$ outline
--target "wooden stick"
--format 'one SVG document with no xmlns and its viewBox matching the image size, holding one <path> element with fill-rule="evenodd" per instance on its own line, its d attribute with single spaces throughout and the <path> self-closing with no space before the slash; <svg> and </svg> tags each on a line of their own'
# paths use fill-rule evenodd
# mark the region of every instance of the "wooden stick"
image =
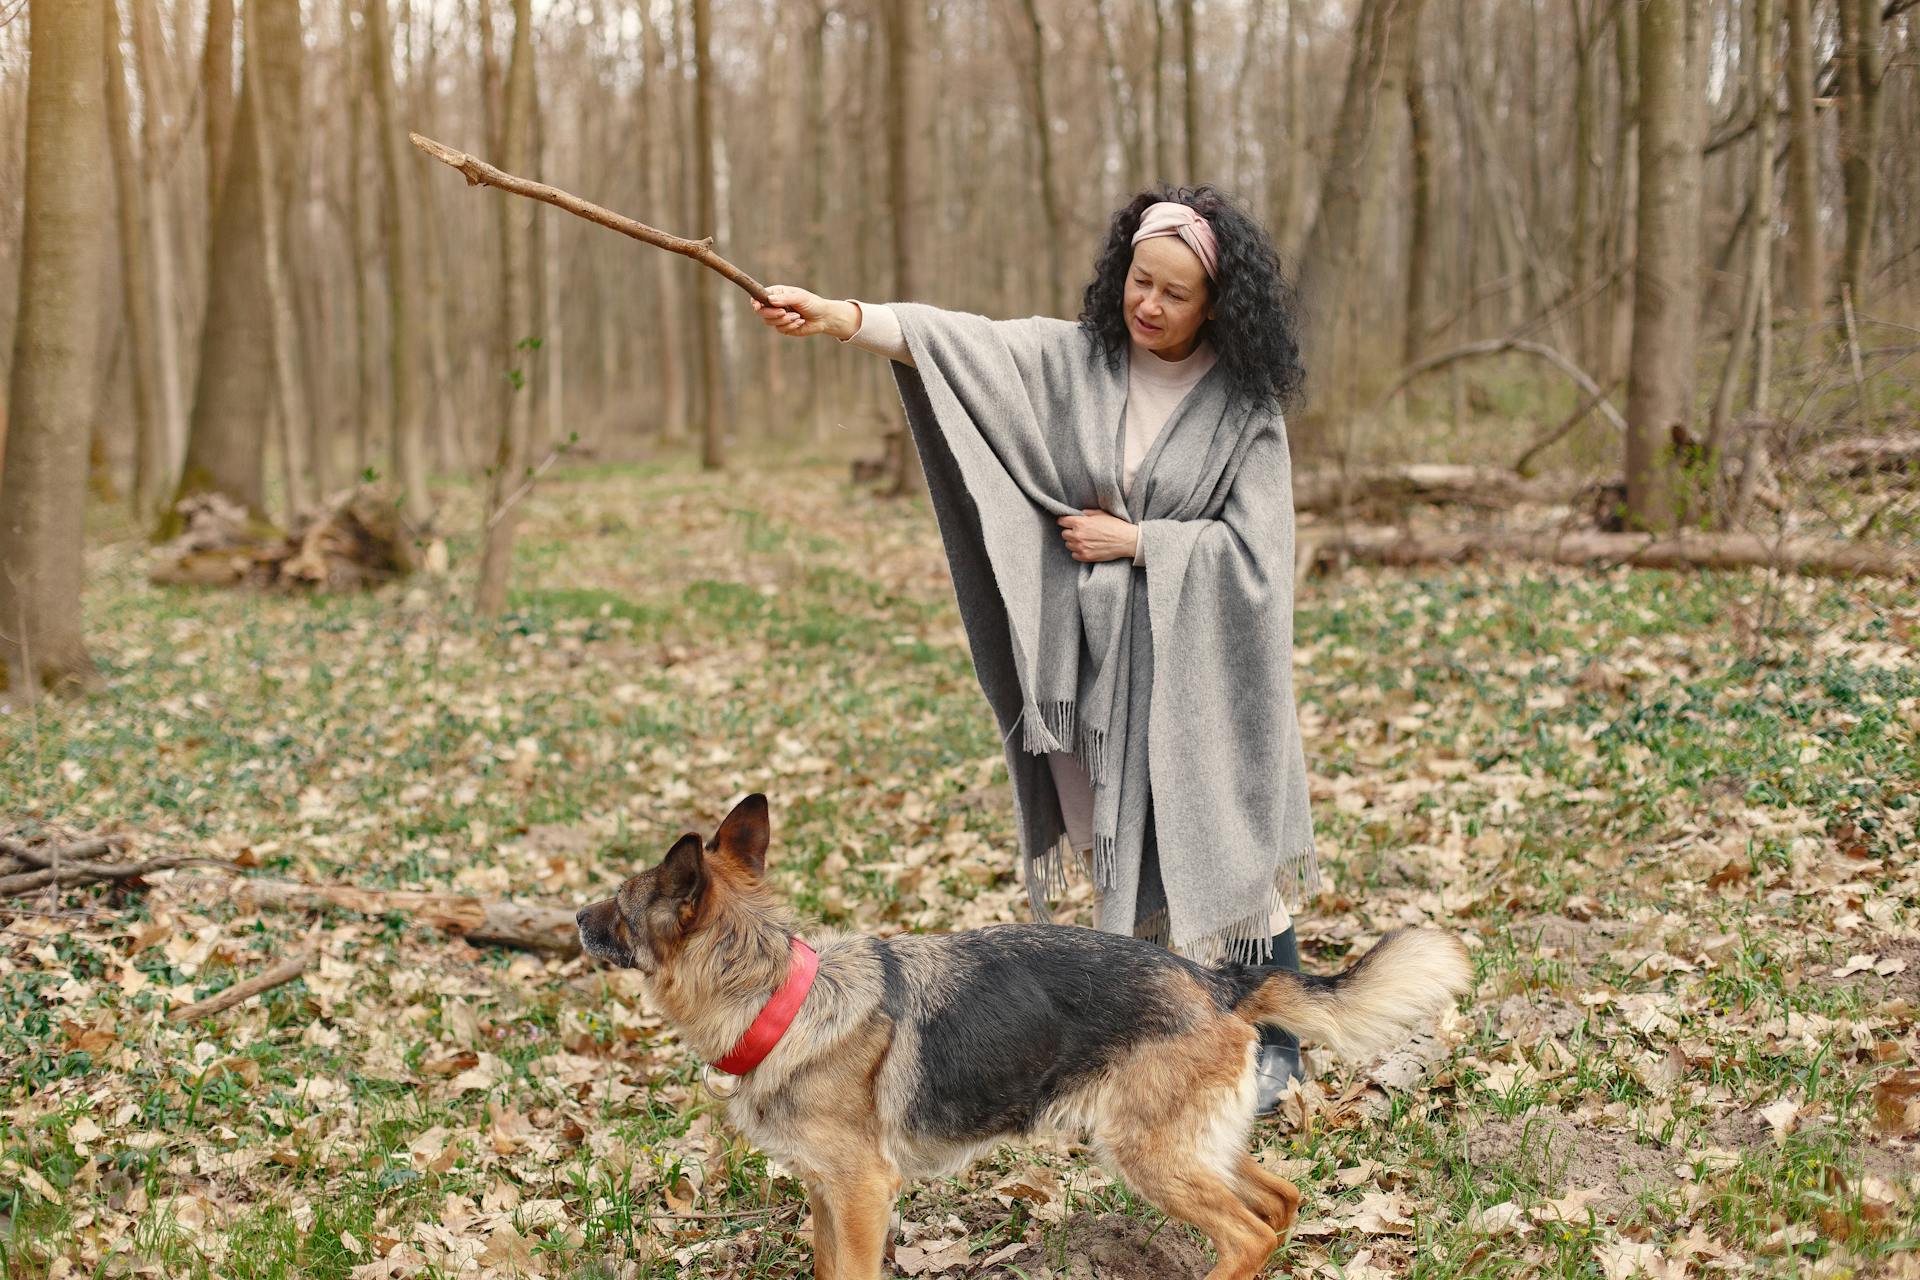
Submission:
<svg viewBox="0 0 1920 1280">
<path fill-rule="evenodd" d="M 544 202 L 645 243 L 692 258 L 730 280 L 763 305 L 773 305 L 762 285 L 713 251 L 712 237 L 692 240 L 667 233 L 608 210 L 554 187 L 507 173 L 471 155 L 416 133 L 410 133 L 410 139 L 419 150 L 464 174 L 469 185 L 485 185 Z"/>
<path fill-rule="evenodd" d="M 208 998 L 173 1010 L 167 1016 L 167 1021 L 178 1024 L 187 1023 L 218 1014 L 256 995 L 292 981 L 302 975 L 311 964 L 317 950 L 318 927 L 315 926 L 300 949 L 254 977 L 235 984 Z"/>
</svg>

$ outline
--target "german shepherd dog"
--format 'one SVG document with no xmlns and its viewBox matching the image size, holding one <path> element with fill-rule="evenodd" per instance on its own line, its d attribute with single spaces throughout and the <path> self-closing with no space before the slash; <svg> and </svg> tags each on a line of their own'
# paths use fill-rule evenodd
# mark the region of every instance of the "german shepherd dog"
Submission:
<svg viewBox="0 0 1920 1280">
<path fill-rule="evenodd" d="M 727 1117 L 753 1141 L 797 1172 L 808 1188 L 819 1280 L 875 1280 L 881 1271 L 890 1214 L 904 1179 L 954 1173 L 1000 1140 L 1045 1127 L 1080 1131 L 1140 1195 L 1209 1236 L 1219 1259 L 1208 1280 L 1252 1280 L 1295 1219 L 1301 1192 L 1249 1157 L 1257 1025 L 1280 1025 L 1350 1056 L 1375 1053 L 1468 988 L 1471 970 L 1461 941 L 1431 928 L 1393 932 L 1343 973 L 1329 979 L 1243 963 L 1206 968 L 1149 943 L 1078 927 L 1026 924 L 931 936 L 815 935 L 818 971 L 789 1027 L 764 1059 L 738 1078 Z M 753 794 L 733 809 L 710 842 L 688 833 L 655 865 L 577 915 L 582 944 L 591 955 L 641 972 L 648 993 L 688 1046 L 709 1063 L 726 1056 L 788 980 L 796 923 L 763 881 L 770 829 L 766 797 Z"/>
</svg>

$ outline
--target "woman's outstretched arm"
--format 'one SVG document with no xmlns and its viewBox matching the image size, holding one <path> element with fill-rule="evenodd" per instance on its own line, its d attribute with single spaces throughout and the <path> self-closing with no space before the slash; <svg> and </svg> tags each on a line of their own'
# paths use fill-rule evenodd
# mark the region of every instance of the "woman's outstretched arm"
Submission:
<svg viewBox="0 0 1920 1280">
<path fill-rule="evenodd" d="M 793 286 L 771 286 L 767 292 L 774 305 L 751 304 L 766 325 L 787 336 L 802 337 L 826 334 L 912 367 L 913 362 L 898 321 L 889 308 L 874 304 L 862 304 L 854 300 L 830 300 Z"/>
</svg>

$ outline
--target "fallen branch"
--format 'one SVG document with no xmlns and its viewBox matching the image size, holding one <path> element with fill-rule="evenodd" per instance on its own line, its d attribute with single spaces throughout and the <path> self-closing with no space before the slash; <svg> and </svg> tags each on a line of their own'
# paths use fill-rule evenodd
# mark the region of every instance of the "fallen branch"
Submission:
<svg viewBox="0 0 1920 1280">
<path fill-rule="evenodd" d="M 311 932 L 300 949 L 254 977 L 235 984 L 208 998 L 173 1010 L 167 1014 L 167 1021 L 178 1024 L 188 1023 L 218 1014 L 258 994 L 285 984 L 302 975 L 311 964 L 316 953 L 318 928 Z"/>
<path fill-rule="evenodd" d="M 594 204 L 554 187 L 504 172 L 483 160 L 416 133 L 408 134 L 416 148 L 462 173 L 469 185 L 486 185 L 543 202 L 645 243 L 694 259 L 728 279 L 762 304 L 772 305 L 762 285 L 713 251 L 711 236 L 693 240 L 669 234 Z"/>
<path fill-rule="evenodd" d="M 198 863 L 225 865 L 217 860 L 174 855 L 166 855 L 134 863 L 101 863 L 90 860 L 123 844 L 123 837 L 105 837 L 83 840 L 67 846 L 31 845 L 11 840 L 0 840 L 0 852 L 37 869 L 0 877 L 0 897 L 13 896 L 53 885 L 64 887 L 95 882 L 128 880 L 171 868 Z"/>
<path fill-rule="evenodd" d="M 290 910 L 318 910 L 329 906 L 369 916 L 402 914 L 478 945 L 494 945 L 566 955 L 579 953 L 575 909 L 502 900 L 487 900 L 462 894 L 370 889 L 347 885 L 321 885 L 266 879 L 246 879 L 238 885 L 239 892 L 257 907 Z"/>
<path fill-rule="evenodd" d="M 1389 390 L 1378 398 L 1378 406 L 1383 407 L 1416 378 L 1457 361 L 1514 352 L 1531 355 L 1552 365 L 1572 380 L 1585 395 L 1593 399 L 1593 406 L 1622 434 L 1627 433 L 1627 423 L 1592 377 L 1555 349 L 1544 344 L 1515 338 L 1501 338 L 1468 344 L 1421 360 L 1405 369 Z"/>
<path fill-rule="evenodd" d="M 1412 533 L 1398 528 L 1358 527 L 1316 533 L 1317 556 L 1324 559 L 1342 555 L 1369 562 L 1399 566 L 1452 562 L 1481 557 L 1518 558 L 1581 567 L 1593 565 L 1681 569 L 1767 568 L 1818 576 L 1870 576 L 1909 580 L 1920 578 L 1920 551 L 1889 543 L 1854 543 L 1819 538 L 1766 539 L 1746 534 L 1693 532 L 1658 535 L 1585 531 L 1561 534 L 1530 532 Z"/>
</svg>

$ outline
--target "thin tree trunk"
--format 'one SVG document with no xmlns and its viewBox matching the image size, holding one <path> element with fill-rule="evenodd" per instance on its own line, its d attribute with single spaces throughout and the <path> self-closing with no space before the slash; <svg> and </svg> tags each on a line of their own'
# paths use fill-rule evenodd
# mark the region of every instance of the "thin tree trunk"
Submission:
<svg viewBox="0 0 1920 1280">
<path fill-rule="evenodd" d="M 892 236 L 891 264 L 895 295 L 903 299 L 917 298 L 925 287 L 922 215 L 926 199 L 929 166 L 926 35 L 925 0 L 888 0 L 886 11 L 886 59 L 888 199 Z M 907 494 L 925 485 L 915 449 L 903 447 L 895 451 L 890 490 L 894 495 Z M 1051 148 L 1043 149 L 1041 170 L 1043 214 L 1051 247 L 1058 219 L 1048 195 Z M 1058 270 L 1052 270 L 1044 295 L 1051 303 L 1057 288 Z M 1045 112 L 1044 94 L 1034 109 Z M 1049 249 L 1050 269 L 1059 265 Z"/>
<path fill-rule="evenodd" d="M 363 193 L 367 178 L 365 159 L 366 123 L 364 51 L 349 38 L 345 51 L 350 140 L 347 191 L 355 341 L 354 377 L 353 470 L 357 484 L 373 464 L 374 372 L 372 313 L 367 277 L 371 255 L 365 234 L 366 218 Z M 361 0 L 341 0 L 342 31 L 351 33 L 350 14 L 360 9 Z"/>
<path fill-rule="evenodd" d="M 366 0 L 368 67 L 372 82 L 378 152 L 385 188 L 380 212 L 388 271 L 390 440 L 389 465 L 401 513 L 409 524 L 422 525 L 430 515 L 422 446 L 423 418 L 420 391 L 421 375 L 417 235 L 405 130 L 399 118 L 386 0 Z"/>
<path fill-rule="evenodd" d="M 1627 515 L 1639 528 L 1673 529 L 1680 519 L 1681 481 L 1673 449 L 1674 432 L 1689 428 L 1693 413 L 1694 359 L 1697 326 L 1701 152 L 1696 130 L 1698 85 L 1690 32 L 1696 21 L 1698 0 L 1642 0 L 1639 16 L 1640 102 L 1638 242 L 1632 360 L 1629 382 L 1626 461 Z"/>
<path fill-rule="evenodd" d="M 1200 121 L 1200 77 L 1197 63 L 1194 0 L 1178 0 L 1180 16 L 1183 75 L 1183 128 L 1186 147 L 1186 185 L 1193 185 L 1209 181 L 1204 165 L 1203 137 Z"/>
<path fill-rule="evenodd" d="M 1628 0 L 1621 0 L 1622 6 L 1615 19 L 1615 68 L 1617 84 L 1616 136 L 1612 249 L 1608 258 L 1614 283 L 1609 287 L 1609 331 L 1605 374 L 1608 381 L 1623 379 L 1631 363 L 1632 323 L 1635 273 L 1628 269 L 1637 254 L 1637 211 L 1639 199 L 1638 138 L 1638 22 Z"/>
<path fill-rule="evenodd" d="M 135 159 L 126 66 L 121 48 L 121 34 L 116 0 L 98 0 L 104 5 L 105 83 L 109 116 L 108 135 L 114 171 L 124 313 L 130 351 L 135 421 L 132 483 L 128 492 L 136 519 L 143 517 L 158 499 L 164 447 L 157 345 L 153 334 L 155 313 L 148 254 L 146 192 L 139 162 Z"/>
<path fill-rule="evenodd" d="M 1581 0 L 1569 0 L 1568 7 L 1575 39 L 1573 193 L 1569 296 L 1584 297 L 1595 278 L 1599 229 L 1598 211 L 1601 167 L 1599 113 L 1598 5 L 1591 14 L 1583 12 Z M 1572 318 L 1575 356 L 1586 367 L 1602 367 L 1594 323 L 1600 309 L 1590 300 L 1578 304 Z"/>
<path fill-rule="evenodd" d="M 1846 208 L 1845 243 L 1841 277 L 1856 310 L 1862 308 L 1872 277 L 1870 258 L 1878 193 L 1877 156 L 1881 97 L 1881 0 L 1839 0 L 1841 45 L 1837 53 L 1841 90 L 1840 156 Z"/>
<path fill-rule="evenodd" d="M 1826 301 L 1825 268 L 1820 222 L 1819 153 L 1816 126 L 1811 0 L 1785 0 L 1788 29 L 1787 72 L 1789 120 L 1788 210 L 1794 238 L 1793 267 L 1795 302 L 1809 320 L 1821 315 Z"/>
<path fill-rule="evenodd" d="M 148 260 L 150 264 L 155 346 L 153 363 L 158 375 L 156 402 L 160 417 L 148 501 L 157 504 L 172 487 L 186 440 L 179 320 L 174 308 L 177 295 L 171 209 L 165 164 L 164 107 L 171 95 L 165 91 L 157 50 L 152 0 L 135 0 L 132 6 L 135 65 L 143 96 L 140 175 L 144 193 Z"/>
<path fill-rule="evenodd" d="M 1029 104 L 1033 112 L 1040 202 L 1046 230 L 1046 286 L 1040 303 L 1053 315 L 1065 315 L 1068 308 L 1064 292 L 1064 211 L 1057 192 L 1046 54 L 1047 38 L 1036 0 L 1024 0 L 1024 13 L 1029 31 L 1031 52 L 1029 88 Z M 904 96 L 916 93 L 910 83 L 896 91 L 897 104 L 896 115 L 907 106 Z M 901 0 L 902 5 L 917 4 L 920 0 Z M 896 205 L 904 215 L 907 205 Z"/>
<path fill-rule="evenodd" d="M 1165 64 L 1166 22 L 1161 0 L 1147 0 L 1152 9 L 1154 29 L 1152 75 L 1151 73 L 1153 119 L 1152 128 L 1154 150 L 1155 182 L 1170 182 L 1171 174 L 1166 119 L 1167 115 L 1165 100 Z"/>
<path fill-rule="evenodd" d="M 0 467 L 0 682 L 27 701 L 41 689 L 88 678 L 92 670 L 82 634 L 81 594 L 88 441 L 94 417 L 104 269 L 107 159 L 100 146 L 108 125 L 105 95 L 104 10 L 101 3 L 34 0 L 29 11 L 26 147 L 18 307 L 9 380 L 4 462 Z"/>
<path fill-rule="evenodd" d="M 498 209 L 500 308 L 495 357 L 502 372 L 513 371 L 496 447 L 475 608 L 480 617 L 497 617 L 505 608 L 513 542 L 520 512 L 508 503 L 530 467 L 528 453 L 533 427 L 534 393 L 518 370 L 528 354 L 523 345 L 534 323 L 531 275 L 534 268 L 531 220 L 533 210 L 528 201 L 500 200 Z M 534 109 L 530 0 L 514 0 L 515 28 L 503 96 L 500 148 L 501 164 L 510 172 L 523 172 L 530 158 L 531 117 Z"/>
<path fill-rule="evenodd" d="M 1408 199 L 1410 224 L 1402 358 L 1404 364 L 1414 364 L 1423 353 L 1427 317 L 1431 308 L 1433 265 L 1431 260 L 1433 232 L 1433 141 L 1424 67 L 1416 49 L 1409 55 L 1405 91 L 1409 126 L 1410 188 Z M 1409 29 L 1409 39 L 1415 39 L 1417 27 Z"/>
<path fill-rule="evenodd" d="M 711 0 L 692 0 L 693 60 L 695 79 L 693 148 L 696 167 L 695 185 L 697 201 L 696 236 L 717 236 L 716 142 L 713 125 L 714 97 L 714 71 L 711 53 Z M 724 394 L 721 365 L 721 339 L 716 292 L 711 272 L 697 272 L 694 289 L 694 322 L 698 337 L 703 405 L 701 463 L 703 469 L 716 470 L 724 466 Z"/>
</svg>

